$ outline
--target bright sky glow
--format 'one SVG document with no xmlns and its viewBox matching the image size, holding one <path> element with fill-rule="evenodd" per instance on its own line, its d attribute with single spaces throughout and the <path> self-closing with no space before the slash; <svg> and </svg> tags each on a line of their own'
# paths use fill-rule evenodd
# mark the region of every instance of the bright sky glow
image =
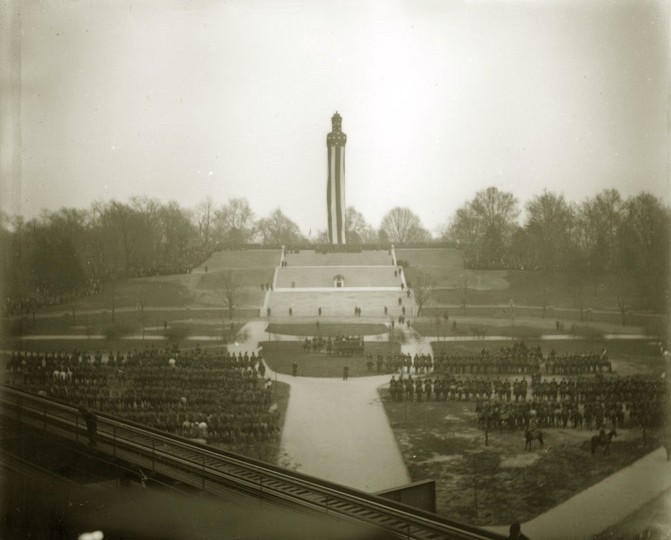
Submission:
<svg viewBox="0 0 671 540">
<path fill-rule="evenodd" d="M 667 93 L 668 5 L 661 1 L 503 1 L 376 1 L 220 1 L 148 1 L 21 2 L 22 97 L 21 102 L 22 162 L 20 198 L 3 173 L 2 210 L 33 217 L 43 208 L 86 207 L 94 200 L 146 195 L 192 207 L 209 194 L 220 204 L 232 197 L 246 197 L 259 217 L 279 206 L 307 232 L 326 228 L 326 139 L 332 113 L 340 111 L 347 139 L 347 205 L 354 205 L 375 227 L 391 206 L 408 206 L 420 214 L 426 228 L 435 229 L 479 190 L 491 185 L 513 192 L 522 202 L 548 188 L 576 202 L 612 186 L 627 196 L 645 189 L 668 200 Z"/>
</svg>

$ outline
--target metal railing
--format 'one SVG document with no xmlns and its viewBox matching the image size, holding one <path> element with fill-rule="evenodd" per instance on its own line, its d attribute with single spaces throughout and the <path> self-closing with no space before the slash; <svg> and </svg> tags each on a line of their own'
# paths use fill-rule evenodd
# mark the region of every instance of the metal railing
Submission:
<svg viewBox="0 0 671 540">
<path fill-rule="evenodd" d="M 307 475 L 275 466 L 250 458 L 221 450 L 102 413 L 97 413 L 97 426 L 94 450 L 135 463 L 153 472 L 179 481 L 206 492 L 230 495 L 231 490 L 280 504 L 317 511 L 349 520 L 376 526 L 391 532 L 400 538 L 414 538 L 423 540 L 454 539 L 502 539 L 501 535 L 463 524 L 383 498 Z M 4 417 L 45 432 L 79 442 L 83 445 L 90 444 L 85 422 L 78 409 L 70 404 L 24 392 L 10 387 L 3 387 L 0 393 L 1 412 Z"/>
</svg>

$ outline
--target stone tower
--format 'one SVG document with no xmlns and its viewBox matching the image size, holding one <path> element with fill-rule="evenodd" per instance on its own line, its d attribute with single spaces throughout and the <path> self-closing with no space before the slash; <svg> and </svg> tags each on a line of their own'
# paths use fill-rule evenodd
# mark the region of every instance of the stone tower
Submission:
<svg viewBox="0 0 671 540">
<path fill-rule="evenodd" d="M 340 245 L 346 244 L 345 213 L 346 209 L 345 196 L 345 148 L 347 137 L 341 130 L 342 119 L 337 111 L 332 117 L 332 130 L 327 136 L 327 149 L 328 171 L 327 194 L 328 224 L 328 238 L 330 243 Z"/>
</svg>

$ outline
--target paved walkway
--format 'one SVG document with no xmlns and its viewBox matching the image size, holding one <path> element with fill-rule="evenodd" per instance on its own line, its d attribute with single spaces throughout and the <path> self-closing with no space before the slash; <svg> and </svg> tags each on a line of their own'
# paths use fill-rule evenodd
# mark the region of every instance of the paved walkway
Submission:
<svg viewBox="0 0 671 540">
<path fill-rule="evenodd" d="M 291 384 L 291 395 L 282 436 L 281 444 L 289 459 L 302 472 L 366 491 L 372 492 L 406 484 L 410 479 L 376 389 L 388 382 L 388 376 L 353 378 L 347 381 L 330 378 L 306 378 L 275 374 L 278 380 Z M 664 450 L 659 449 L 534 519 L 522 525 L 522 530 L 530 539 L 559 540 L 567 538 L 587 540 L 626 517 L 671 487 L 671 462 L 667 462 Z M 256 350 L 259 342 L 267 339 L 265 320 L 249 322 L 244 328 L 246 340 L 231 348 L 236 351 Z M 420 337 L 413 329 L 402 328 L 405 338 L 401 351 L 411 354 L 431 353 L 430 338 Z M 507 534 L 506 526 L 485 527 L 490 530 Z M 282 336 L 289 340 L 303 340 L 296 336 Z"/>
<path fill-rule="evenodd" d="M 378 387 L 388 383 L 389 375 L 351 378 L 347 381 L 331 378 L 317 378 L 297 377 L 269 372 L 272 377 L 291 385 L 291 393 L 281 440 L 281 448 L 292 465 L 297 466 L 298 471 L 369 492 L 374 492 L 403 485 L 411 481 L 377 391 Z M 266 321 L 254 321 L 247 324 L 242 331 L 247 340 L 232 347 L 234 351 L 257 350 L 259 341 L 267 340 Z M 282 336 L 287 339 L 304 340 L 296 336 Z"/>
</svg>

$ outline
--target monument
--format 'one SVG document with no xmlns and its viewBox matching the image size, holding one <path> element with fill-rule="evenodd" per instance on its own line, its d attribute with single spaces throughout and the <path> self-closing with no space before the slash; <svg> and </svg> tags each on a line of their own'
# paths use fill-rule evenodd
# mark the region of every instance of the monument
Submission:
<svg viewBox="0 0 671 540">
<path fill-rule="evenodd" d="M 342 117 L 336 112 L 332 117 L 332 130 L 327 136 L 328 179 L 327 186 L 328 232 L 328 239 L 331 244 L 340 245 L 346 244 L 346 234 L 345 213 L 346 209 L 345 198 L 345 148 L 347 137 L 341 130 Z"/>
</svg>

